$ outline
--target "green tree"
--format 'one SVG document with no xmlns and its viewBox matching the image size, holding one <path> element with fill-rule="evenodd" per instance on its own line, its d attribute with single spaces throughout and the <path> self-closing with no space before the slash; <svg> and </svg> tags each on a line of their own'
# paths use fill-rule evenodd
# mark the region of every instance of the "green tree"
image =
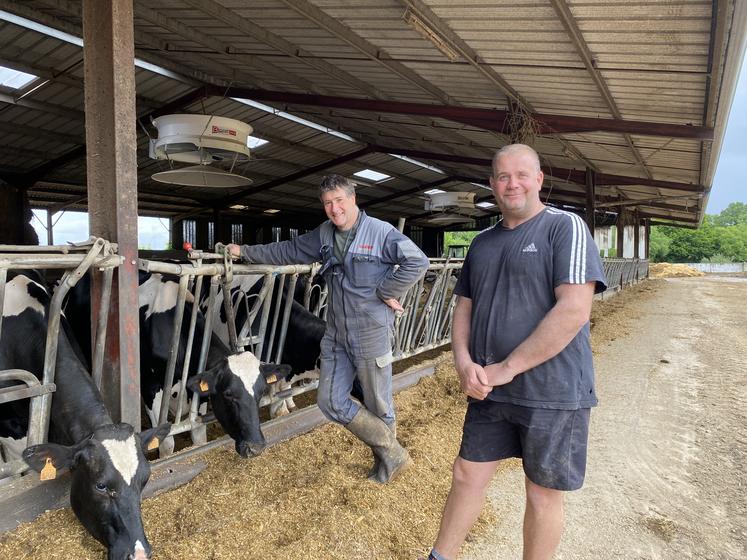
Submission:
<svg viewBox="0 0 747 560">
<path fill-rule="evenodd" d="M 453 231 L 444 233 L 444 254 L 448 254 L 448 248 L 451 246 L 458 245 L 469 246 L 474 238 L 481 232 L 478 231 Z"/>
<path fill-rule="evenodd" d="M 717 216 L 713 216 L 714 224 L 720 226 L 731 226 L 743 224 L 747 224 L 747 204 L 740 202 L 733 202 Z"/>
<path fill-rule="evenodd" d="M 667 262 L 672 238 L 663 231 L 671 229 L 658 226 L 651 227 L 651 231 L 649 245 L 649 257 L 652 262 Z"/>
<path fill-rule="evenodd" d="M 667 261 L 672 262 L 726 262 L 730 261 L 747 262 L 747 203 L 736 202 L 731 204 L 718 215 L 706 215 L 700 228 L 693 230 L 664 226 L 652 227 L 649 253 L 652 261 L 657 262 Z"/>
</svg>

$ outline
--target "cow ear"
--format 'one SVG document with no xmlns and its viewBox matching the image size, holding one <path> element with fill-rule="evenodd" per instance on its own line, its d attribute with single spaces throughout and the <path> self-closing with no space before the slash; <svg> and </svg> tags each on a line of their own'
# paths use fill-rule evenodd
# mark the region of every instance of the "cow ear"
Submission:
<svg viewBox="0 0 747 560">
<path fill-rule="evenodd" d="M 139 435 L 141 442 L 142 448 L 146 450 L 157 447 L 168 435 L 171 428 L 171 423 L 164 423 L 152 428 L 140 432 Z"/>
<path fill-rule="evenodd" d="M 55 469 L 58 470 L 72 467 L 75 461 L 75 456 L 79 449 L 79 446 L 67 446 L 50 443 L 29 446 L 23 451 L 22 456 L 25 462 L 35 471 L 40 472 L 49 464 Z"/>
<path fill-rule="evenodd" d="M 192 392 L 199 394 L 202 398 L 215 393 L 215 388 L 217 377 L 215 370 L 207 370 L 189 378 L 187 382 L 187 386 Z"/>
<path fill-rule="evenodd" d="M 260 371 L 264 377 L 267 383 L 271 384 L 287 377 L 291 371 L 291 366 L 287 364 L 262 363 L 260 366 Z"/>
</svg>

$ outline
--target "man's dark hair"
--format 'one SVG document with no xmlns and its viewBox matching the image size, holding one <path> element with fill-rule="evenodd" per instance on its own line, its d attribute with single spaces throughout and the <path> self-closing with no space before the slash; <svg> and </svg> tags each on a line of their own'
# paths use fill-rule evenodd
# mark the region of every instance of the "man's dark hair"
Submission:
<svg viewBox="0 0 747 560">
<path fill-rule="evenodd" d="M 320 184 L 319 191 L 320 198 L 325 192 L 333 191 L 339 188 L 343 189 L 348 196 L 355 195 L 355 183 L 354 183 L 345 177 L 337 174 L 331 174 L 331 175 L 324 176 Z"/>
</svg>

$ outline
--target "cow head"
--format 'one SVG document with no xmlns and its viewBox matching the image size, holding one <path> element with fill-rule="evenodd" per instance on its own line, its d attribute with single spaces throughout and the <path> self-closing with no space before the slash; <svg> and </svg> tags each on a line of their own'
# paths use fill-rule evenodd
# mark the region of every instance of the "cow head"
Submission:
<svg viewBox="0 0 747 560">
<path fill-rule="evenodd" d="M 154 438 L 162 439 L 168 435 L 170 424 L 164 424 L 136 435 L 131 425 L 123 423 L 96 428 L 92 436 L 72 446 L 67 446 L 49 443 L 29 447 L 23 453 L 23 458 L 34 470 L 41 471 L 49 461 L 57 469 L 71 469 L 70 501 L 73 511 L 87 530 L 107 548 L 107 559 L 112 560 L 147 560 L 151 554 L 151 547 L 145 536 L 141 515 L 141 493 L 150 475 L 150 466 L 143 451 Z"/>
<path fill-rule="evenodd" d="M 260 428 L 259 409 L 259 402 L 268 384 L 285 377 L 290 371 L 290 365 L 263 364 L 250 352 L 242 352 L 225 357 L 213 368 L 189 378 L 188 387 L 202 396 L 209 396 L 216 418 L 224 429 L 235 442 L 236 451 L 243 457 L 252 457 L 260 454 L 265 446 L 265 440 Z"/>
</svg>

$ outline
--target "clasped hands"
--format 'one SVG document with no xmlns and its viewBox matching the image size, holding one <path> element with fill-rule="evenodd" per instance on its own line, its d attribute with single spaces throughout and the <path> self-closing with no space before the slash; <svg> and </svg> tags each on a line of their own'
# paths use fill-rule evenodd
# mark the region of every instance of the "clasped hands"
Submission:
<svg viewBox="0 0 747 560">
<path fill-rule="evenodd" d="M 505 361 L 488 365 L 484 367 L 470 360 L 466 360 L 456 365 L 457 372 L 459 376 L 462 391 L 470 397 L 479 400 L 484 400 L 494 387 L 506 384 L 513 380 L 518 373 L 511 371 Z"/>
</svg>

